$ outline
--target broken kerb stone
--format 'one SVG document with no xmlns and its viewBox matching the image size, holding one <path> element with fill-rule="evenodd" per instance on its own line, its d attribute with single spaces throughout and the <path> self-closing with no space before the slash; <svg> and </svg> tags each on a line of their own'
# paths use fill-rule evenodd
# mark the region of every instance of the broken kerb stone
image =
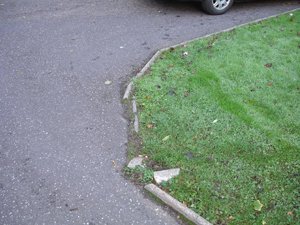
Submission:
<svg viewBox="0 0 300 225">
<path fill-rule="evenodd" d="M 137 134 L 139 131 L 139 122 L 138 117 L 136 114 L 134 117 L 134 130 Z"/>
<path fill-rule="evenodd" d="M 132 108 L 134 116 L 134 129 L 137 134 L 139 131 L 139 123 L 137 110 L 137 106 L 136 102 L 135 97 L 133 97 L 132 104 Z"/>
<path fill-rule="evenodd" d="M 132 109 L 134 114 L 137 114 L 137 106 L 136 102 L 135 97 L 133 97 L 132 104 Z"/>
<path fill-rule="evenodd" d="M 164 181 L 167 181 L 179 175 L 180 171 L 180 169 L 178 168 L 174 168 L 176 169 L 171 169 L 167 170 L 159 171 L 154 172 L 154 178 L 157 184 L 159 184 Z"/>
<path fill-rule="evenodd" d="M 143 166 L 143 157 L 137 157 L 133 158 L 128 164 L 127 167 L 133 169 L 138 166 Z"/>
<path fill-rule="evenodd" d="M 185 205 L 180 202 L 158 187 L 152 183 L 145 186 L 145 189 L 158 198 L 167 205 L 169 206 L 182 215 L 193 224 L 198 225 L 213 225 Z"/>
</svg>

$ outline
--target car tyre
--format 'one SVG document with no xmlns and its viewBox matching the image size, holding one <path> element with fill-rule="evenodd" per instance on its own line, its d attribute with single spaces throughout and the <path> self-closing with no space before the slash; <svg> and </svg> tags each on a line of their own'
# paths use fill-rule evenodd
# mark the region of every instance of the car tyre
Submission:
<svg viewBox="0 0 300 225">
<path fill-rule="evenodd" d="M 202 6 L 205 11 L 210 14 L 215 15 L 219 15 L 224 13 L 229 10 L 232 5 L 234 0 L 203 0 L 202 2 Z"/>
</svg>

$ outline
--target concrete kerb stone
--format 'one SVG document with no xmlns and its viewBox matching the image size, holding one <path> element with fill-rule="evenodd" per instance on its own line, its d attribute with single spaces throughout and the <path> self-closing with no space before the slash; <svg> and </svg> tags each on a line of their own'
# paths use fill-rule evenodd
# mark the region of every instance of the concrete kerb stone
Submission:
<svg viewBox="0 0 300 225">
<path fill-rule="evenodd" d="M 197 225 L 212 225 L 212 224 L 196 213 L 174 198 L 167 193 L 160 189 L 160 188 L 153 184 L 149 184 L 144 187 L 144 188 L 156 197 L 160 199 L 162 201 L 167 205 L 177 212 L 182 215 L 188 220 Z"/>
<path fill-rule="evenodd" d="M 134 118 L 134 129 L 137 134 L 139 131 L 139 126 L 138 115 L 135 115 Z"/>
<path fill-rule="evenodd" d="M 138 157 L 136 157 L 131 160 L 130 161 L 127 166 L 129 168 L 133 169 L 137 167 L 138 166 L 144 167 L 143 162 L 144 158 L 140 156 Z"/>
<path fill-rule="evenodd" d="M 126 89 L 124 94 L 123 99 L 128 99 L 132 89 L 133 84 L 132 80 L 128 85 Z"/>
<path fill-rule="evenodd" d="M 160 184 L 165 181 L 166 182 L 175 177 L 179 175 L 180 171 L 180 168 L 176 168 L 174 169 L 170 169 L 166 170 L 156 171 L 154 173 L 154 179 L 157 184 Z"/>
<path fill-rule="evenodd" d="M 153 184 L 147 184 L 144 188 L 148 191 L 154 195 L 166 204 L 182 215 L 187 219 L 197 225 L 212 225 L 210 223 L 193 211 L 165 192 L 155 185 Z M 183 46 L 197 40 L 199 40 L 230 31 L 234 30 L 237 28 L 248 25 L 253 24 L 269 19 L 274 18 L 287 13 L 291 13 L 299 10 L 300 8 L 296 9 L 274 15 L 255 20 L 250 22 L 239 25 L 237 25 L 227 29 L 225 29 L 219 32 L 215 32 L 201 37 L 196 38 L 186 41 L 180 43 L 160 50 L 156 52 L 153 56 L 137 75 L 134 78 L 138 78 L 144 75 L 145 73 L 151 66 L 158 57 L 164 52 L 177 47 Z M 133 97 L 132 103 L 132 107 L 134 115 L 134 129 L 137 134 L 139 131 L 139 125 L 137 107 L 135 97 Z M 129 99 L 133 88 L 133 80 L 128 85 L 123 96 L 123 100 Z"/>
<path fill-rule="evenodd" d="M 296 9 L 281 13 L 271 16 L 266 17 L 249 22 L 234 26 L 230 28 L 222 30 L 223 31 L 216 32 L 200 37 L 199 37 L 170 46 L 162 49 L 156 52 L 153 56 L 137 75 L 136 74 L 135 78 L 138 78 L 144 75 L 146 71 L 150 68 L 154 61 L 164 52 L 177 47 L 183 46 L 192 42 L 195 41 L 199 40 L 223 33 L 234 30 L 237 28 L 248 25 L 257 23 L 265 20 L 268 19 L 274 18 L 287 13 L 291 13 L 299 10 L 300 8 Z M 129 98 L 133 88 L 133 81 L 131 81 L 128 85 L 125 91 L 123 98 L 124 100 Z"/>
<path fill-rule="evenodd" d="M 137 134 L 139 131 L 139 126 L 138 115 L 136 102 L 135 97 L 133 97 L 132 104 L 132 109 L 134 116 L 134 129 Z"/>
</svg>

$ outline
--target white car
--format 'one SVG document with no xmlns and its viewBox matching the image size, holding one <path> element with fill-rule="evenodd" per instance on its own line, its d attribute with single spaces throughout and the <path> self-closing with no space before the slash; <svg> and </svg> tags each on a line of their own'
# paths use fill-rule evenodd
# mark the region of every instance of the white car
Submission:
<svg viewBox="0 0 300 225">
<path fill-rule="evenodd" d="M 234 1 L 235 0 L 201 0 L 202 6 L 205 11 L 210 14 L 217 15 L 219 15 L 225 13 L 232 5 Z"/>
</svg>

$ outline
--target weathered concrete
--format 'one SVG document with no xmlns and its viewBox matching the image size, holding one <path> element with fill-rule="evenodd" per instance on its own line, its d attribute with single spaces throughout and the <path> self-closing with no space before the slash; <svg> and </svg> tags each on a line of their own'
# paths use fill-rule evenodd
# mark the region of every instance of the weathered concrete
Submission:
<svg viewBox="0 0 300 225">
<path fill-rule="evenodd" d="M 163 182 L 164 181 L 168 181 L 173 178 L 179 175 L 180 171 L 180 169 L 178 168 L 174 168 L 176 169 L 171 169 L 159 171 L 154 172 L 154 178 L 156 182 L 157 183 L 159 184 Z"/>
<path fill-rule="evenodd" d="M 137 134 L 139 131 L 139 121 L 137 107 L 135 98 L 133 98 L 132 103 L 132 110 L 134 114 L 134 122 L 133 127 L 134 125 L 134 130 Z"/>
<path fill-rule="evenodd" d="M 158 198 L 162 201 L 167 205 L 183 216 L 191 222 L 197 225 L 212 225 L 212 224 L 199 215 L 177 200 L 165 192 L 155 185 L 153 184 L 149 184 L 145 186 L 145 189 Z"/>
<path fill-rule="evenodd" d="M 127 166 L 128 168 L 132 168 L 132 169 L 138 166 L 143 166 L 143 159 L 144 161 L 143 157 L 136 157 L 134 158 L 129 162 Z"/>
</svg>

